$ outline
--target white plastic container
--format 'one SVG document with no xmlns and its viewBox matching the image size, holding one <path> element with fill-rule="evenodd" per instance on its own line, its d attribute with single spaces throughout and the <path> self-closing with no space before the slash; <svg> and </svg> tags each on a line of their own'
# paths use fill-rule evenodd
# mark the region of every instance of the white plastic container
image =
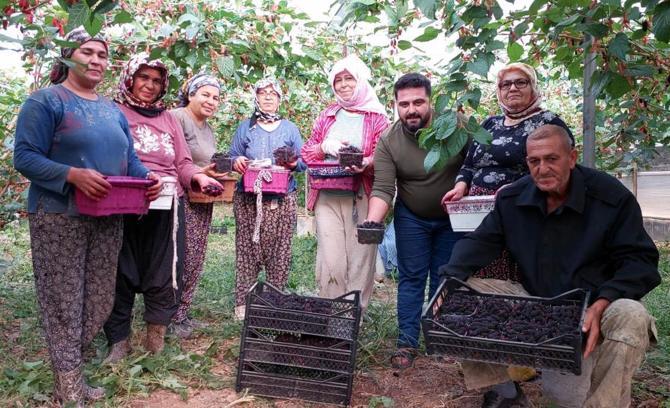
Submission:
<svg viewBox="0 0 670 408">
<path fill-rule="evenodd" d="M 150 203 L 149 208 L 151 210 L 169 210 L 172 208 L 174 197 L 177 193 L 176 183 L 178 178 L 170 176 L 165 176 L 161 178 L 163 184 L 161 192 L 158 198 Z"/>
<path fill-rule="evenodd" d="M 446 203 L 446 210 L 449 215 L 453 231 L 462 232 L 474 231 L 478 227 L 489 212 L 494 209 L 495 199 L 495 195 L 487 195 L 483 196 L 465 196 L 460 200 Z"/>
</svg>

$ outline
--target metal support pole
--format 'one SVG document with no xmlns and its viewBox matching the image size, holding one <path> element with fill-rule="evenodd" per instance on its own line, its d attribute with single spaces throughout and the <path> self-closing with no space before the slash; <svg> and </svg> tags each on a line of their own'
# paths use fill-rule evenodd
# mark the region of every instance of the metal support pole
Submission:
<svg viewBox="0 0 670 408">
<path fill-rule="evenodd" d="M 593 38 L 587 34 L 584 41 L 589 43 L 589 51 L 585 54 L 584 65 L 583 92 L 583 165 L 591 168 L 595 168 L 595 98 L 592 91 L 592 81 L 591 79 L 596 68 L 596 55 L 591 49 L 590 44 Z"/>
</svg>

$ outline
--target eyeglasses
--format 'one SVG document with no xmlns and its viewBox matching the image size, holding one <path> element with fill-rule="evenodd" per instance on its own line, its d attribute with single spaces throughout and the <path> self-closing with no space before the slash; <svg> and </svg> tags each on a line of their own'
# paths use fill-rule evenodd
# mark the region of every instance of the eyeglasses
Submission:
<svg viewBox="0 0 670 408">
<path fill-rule="evenodd" d="M 511 89 L 512 84 L 513 85 L 518 89 L 523 89 L 527 87 L 529 85 L 530 81 L 526 79 L 517 79 L 513 81 L 508 80 L 500 82 L 498 85 L 499 89 L 503 90 L 507 90 Z"/>
<path fill-rule="evenodd" d="M 274 97 L 278 98 L 279 95 L 276 92 L 272 91 L 260 91 L 256 93 L 259 98 L 266 97 Z"/>
</svg>

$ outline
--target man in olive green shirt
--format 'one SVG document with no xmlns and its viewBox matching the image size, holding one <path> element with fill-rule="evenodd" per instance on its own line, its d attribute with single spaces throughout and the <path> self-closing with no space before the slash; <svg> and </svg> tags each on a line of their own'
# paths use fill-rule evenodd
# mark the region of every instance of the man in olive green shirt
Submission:
<svg viewBox="0 0 670 408">
<path fill-rule="evenodd" d="M 467 150 L 467 145 L 458 156 L 451 158 L 443 168 L 426 172 L 424 168 L 424 160 L 428 152 L 418 146 L 418 131 L 429 125 L 432 115 L 430 103 L 431 85 L 427 78 L 417 73 L 409 73 L 400 78 L 393 87 L 399 119 L 392 125 L 379 140 L 374 155 L 375 180 L 369 204 L 367 221 L 382 222 L 391 205 L 397 189 L 397 197 L 394 209 L 394 217 L 399 277 L 397 301 L 399 330 L 397 343 L 398 351 L 393 355 L 392 363 L 395 368 L 406 368 L 411 366 L 417 349 L 420 329 L 420 317 L 425 295 L 426 281 L 430 276 L 429 297 L 434 295 L 440 280 L 438 269 L 441 265 L 448 263 L 454 243 L 461 237 L 462 233 L 453 232 L 447 215 L 440 205 L 442 196 L 453 187 L 455 178 L 462 164 Z"/>
</svg>

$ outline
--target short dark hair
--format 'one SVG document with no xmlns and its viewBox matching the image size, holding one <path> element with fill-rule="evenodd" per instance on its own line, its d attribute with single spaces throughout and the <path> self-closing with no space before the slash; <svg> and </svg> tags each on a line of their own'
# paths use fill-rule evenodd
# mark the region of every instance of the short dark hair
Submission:
<svg viewBox="0 0 670 408">
<path fill-rule="evenodd" d="M 545 139 L 551 137 L 558 136 L 561 140 L 565 148 L 569 151 L 573 149 L 574 145 L 574 141 L 570 136 L 566 129 L 560 126 L 551 124 L 546 124 L 535 129 L 527 138 L 527 142 Z"/>
<path fill-rule="evenodd" d="M 410 88 L 424 88 L 428 97 L 430 97 L 432 92 L 430 80 L 423 75 L 418 73 L 408 73 L 399 78 L 394 85 L 394 96 L 397 100 L 398 91 Z"/>
</svg>

